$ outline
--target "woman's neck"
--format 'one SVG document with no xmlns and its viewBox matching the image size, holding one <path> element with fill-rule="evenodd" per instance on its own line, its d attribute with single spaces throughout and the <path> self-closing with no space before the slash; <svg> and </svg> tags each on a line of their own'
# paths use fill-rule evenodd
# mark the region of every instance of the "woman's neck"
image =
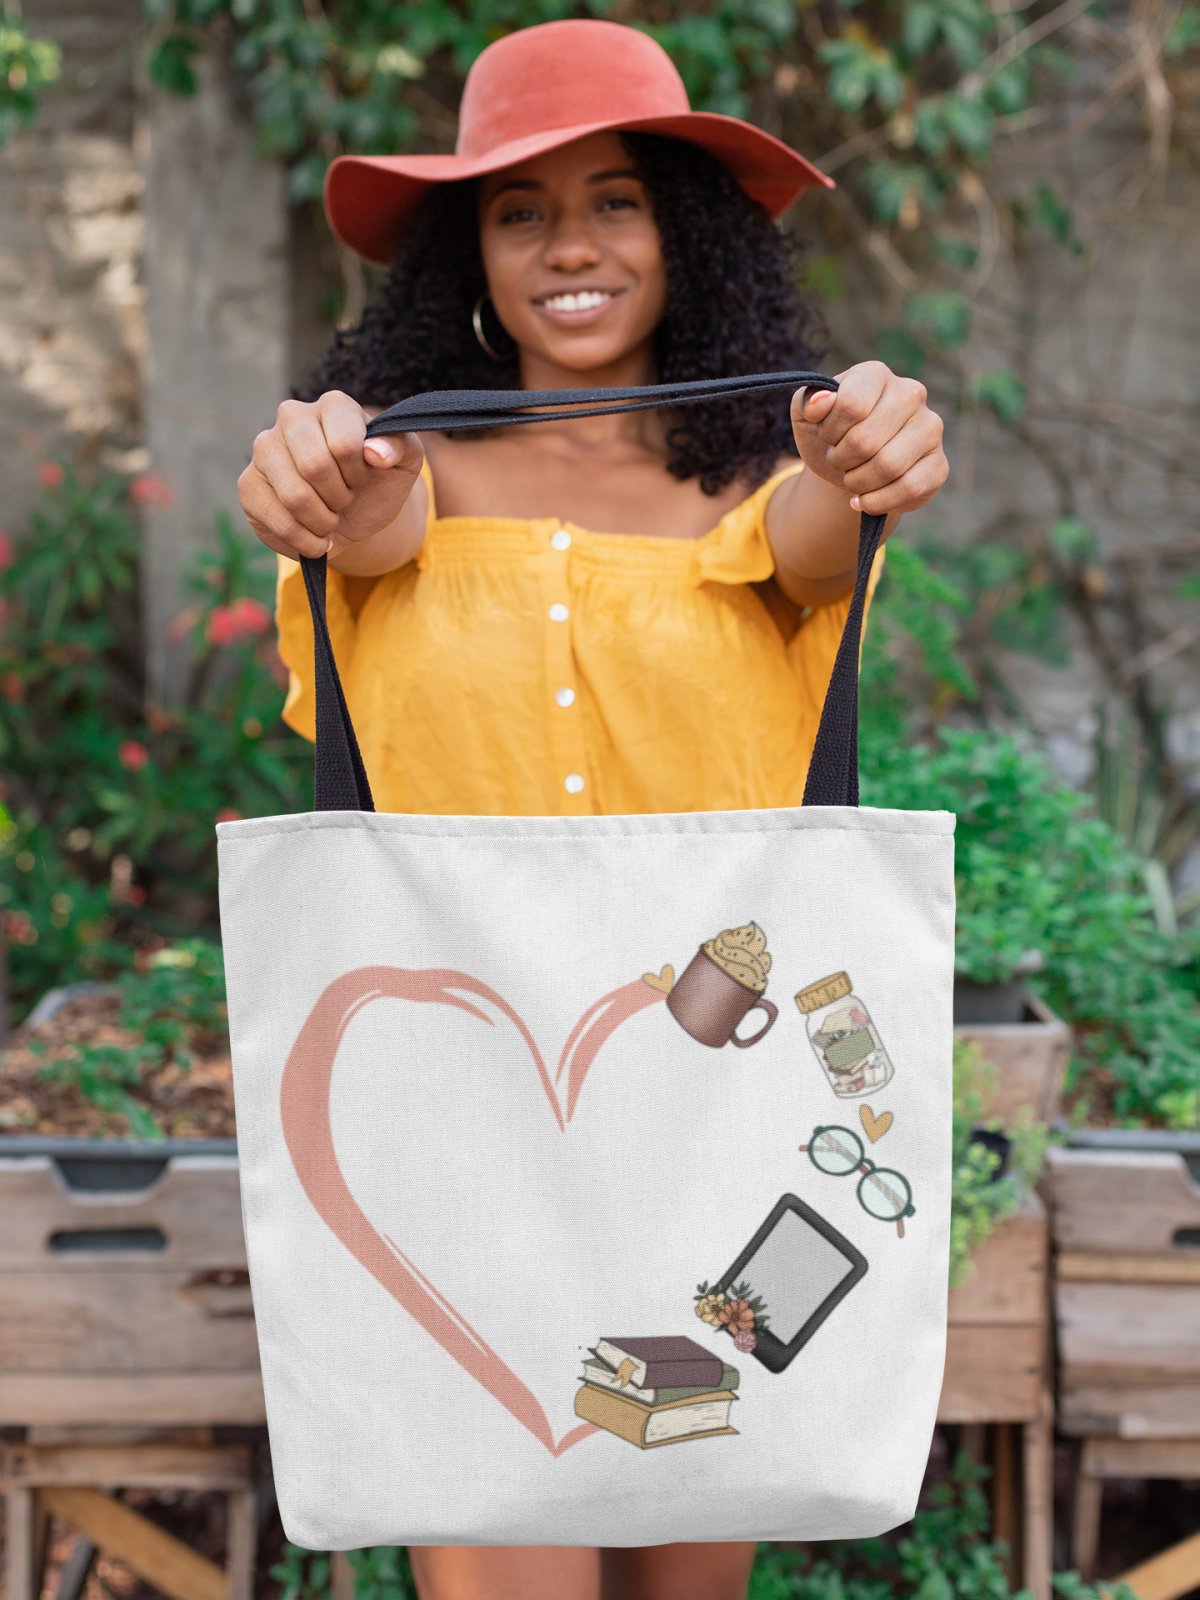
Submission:
<svg viewBox="0 0 1200 1600">
<path fill-rule="evenodd" d="M 661 407 L 609 414 L 584 416 L 568 421 L 539 424 L 538 431 L 543 439 L 556 438 L 588 457 L 615 456 L 631 450 L 656 455 L 666 455 L 666 432 L 672 421 Z M 519 362 L 521 388 L 535 390 L 588 388 L 597 389 L 653 385 L 660 381 L 651 349 L 641 347 L 602 367 L 570 369 L 545 361 L 538 353 L 522 350 Z"/>
</svg>

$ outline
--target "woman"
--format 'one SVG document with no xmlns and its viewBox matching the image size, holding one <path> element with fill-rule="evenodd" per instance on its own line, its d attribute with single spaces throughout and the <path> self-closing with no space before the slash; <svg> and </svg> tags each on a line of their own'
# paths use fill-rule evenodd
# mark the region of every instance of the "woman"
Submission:
<svg viewBox="0 0 1200 1600">
<path fill-rule="evenodd" d="M 795 263 L 773 219 L 804 186 L 828 181 L 800 155 L 736 119 L 692 113 L 670 58 L 637 29 L 581 19 L 523 29 L 488 47 L 467 75 L 456 156 L 340 158 L 325 183 L 330 225 L 351 248 L 392 268 L 380 293 L 257 437 L 238 492 L 255 534 L 280 555 L 277 619 L 289 684 L 284 719 L 313 737 L 312 629 L 296 557 L 328 554 L 329 626 L 378 810 L 456 813 L 608 813 L 797 805 L 853 578 L 860 508 L 888 519 L 925 504 L 947 478 L 941 427 L 922 386 L 871 360 L 841 372 L 839 394 L 777 393 L 475 431 L 364 439 L 367 418 L 404 395 L 434 388 L 556 389 L 632 385 L 817 366 L 808 312 L 794 290 Z M 731 1600 L 745 1593 L 754 1542 L 619 1548 L 410 1546 L 421 1600 Z"/>
</svg>

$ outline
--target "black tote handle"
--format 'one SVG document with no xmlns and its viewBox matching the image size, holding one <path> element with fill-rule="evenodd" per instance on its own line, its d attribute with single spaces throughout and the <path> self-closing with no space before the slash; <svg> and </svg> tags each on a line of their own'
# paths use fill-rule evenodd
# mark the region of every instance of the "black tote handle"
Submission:
<svg viewBox="0 0 1200 1600">
<path fill-rule="evenodd" d="M 798 371 L 754 374 L 644 386 L 542 390 L 465 390 L 431 391 L 409 396 L 368 420 L 366 438 L 389 434 L 489 427 L 691 403 L 722 395 L 800 387 L 837 392 L 838 380 L 819 372 Z M 882 538 L 885 517 L 861 513 L 855 586 L 823 706 L 803 798 L 803 805 L 857 806 L 859 802 L 857 729 L 859 655 L 867 587 L 873 560 Z M 326 619 L 326 556 L 299 557 L 313 620 L 315 675 L 315 810 L 374 810 L 374 803 L 335 662 Z M 565 408 L 531 412 L 529 407 Z"/>
</svg>

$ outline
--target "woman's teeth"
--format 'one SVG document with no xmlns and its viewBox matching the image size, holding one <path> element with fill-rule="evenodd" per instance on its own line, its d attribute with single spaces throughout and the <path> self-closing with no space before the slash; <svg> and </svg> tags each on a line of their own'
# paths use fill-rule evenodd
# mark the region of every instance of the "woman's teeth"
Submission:
<svg viewBox="0 0 1200 1600">
<path fill-rule="evenodd" d="M 569 294 L 542 301 L 544 305 L 551 309 L 573 311 L 593 308 L 602 304 L 611 299 L 612 295 L 597 293 L 585 293 L 578 295 Z"/>
</svg>

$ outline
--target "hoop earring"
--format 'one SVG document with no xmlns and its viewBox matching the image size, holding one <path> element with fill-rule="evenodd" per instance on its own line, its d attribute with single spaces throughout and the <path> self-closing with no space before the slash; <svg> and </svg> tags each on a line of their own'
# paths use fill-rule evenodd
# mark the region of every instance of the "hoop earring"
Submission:
<svg viewBox="0 0 1200 1600">
<path fill-rule="evenodd" d="M 472 321 L 476 338 L 480 345 L 493 360 L 503 362 L 510 361 L 516 354 L 515 341 L 513 350 L 507 354 L 500 353 L 490 344 L 483 330 L 481 312 L 482 306 L 488 297 L 485 292 L 476 300 L 472 313 Z"/>
</svg>

